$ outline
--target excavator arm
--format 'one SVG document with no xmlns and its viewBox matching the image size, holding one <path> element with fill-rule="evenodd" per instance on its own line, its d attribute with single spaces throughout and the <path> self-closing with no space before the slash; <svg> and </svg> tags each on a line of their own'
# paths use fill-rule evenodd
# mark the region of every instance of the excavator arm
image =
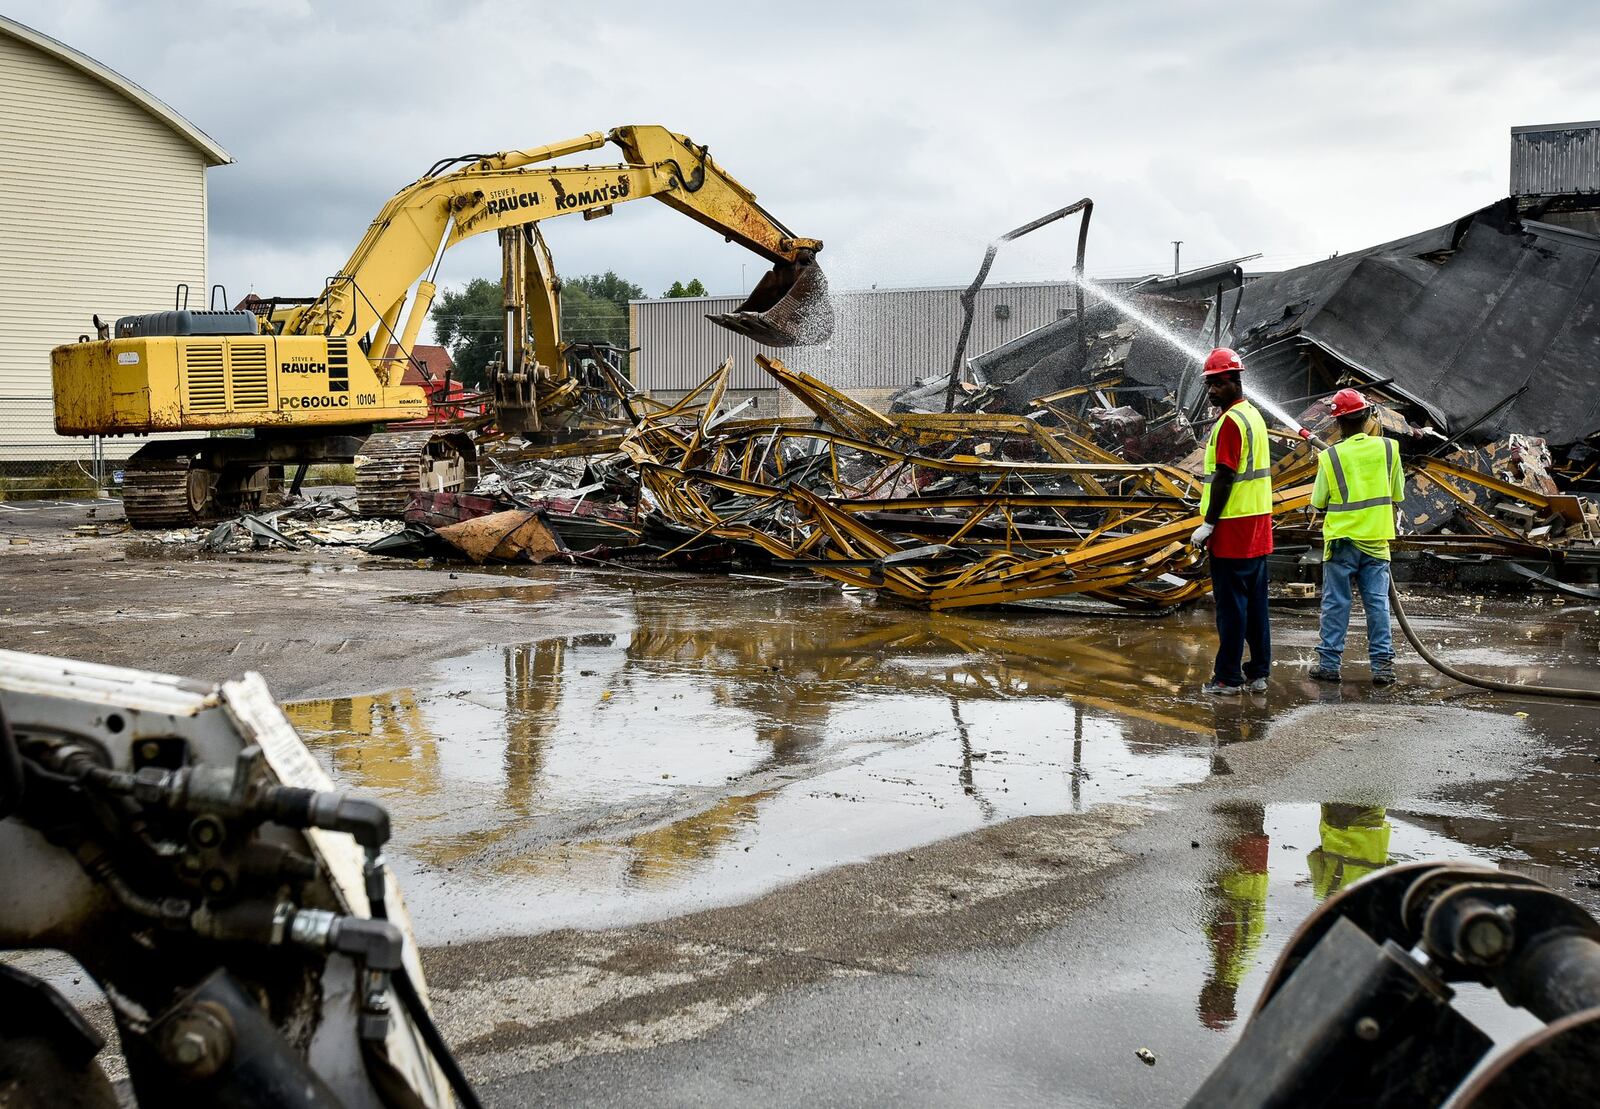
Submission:
<svg viewBox="0 0 1600 1109">
<path fill-rule="evenodd" d="M 773 262 L 774 268 L 735 312 L 715 319 L 719 324 L 775 347 L 824 342 L 833 328 L 825 281 L 813 259 L 822 242 L 796 236 L 757 203 L 754 195 L 717 165 L 704 147 L 658 126 L 630 126 L 521 151 L 478 156 L 453 170 L 444 162 L 387 201 L 342 269 L 313 303 L 285 314 L 285 334 L 372 337 L 372 349 L 383 350 L 391 341 L 408 350 L 432 299 L 431 277 L 443 252 L 466 238 L 581 212 L 588 219 L 609 213 L 616 204 L 652 196 Z M 552 161 L 603 146 L 609 140 L 628 158 L 623 165 L 553 166 Z M 413 284 L 419 285 L 404 332 L 394 330 Z"/>
</svg>

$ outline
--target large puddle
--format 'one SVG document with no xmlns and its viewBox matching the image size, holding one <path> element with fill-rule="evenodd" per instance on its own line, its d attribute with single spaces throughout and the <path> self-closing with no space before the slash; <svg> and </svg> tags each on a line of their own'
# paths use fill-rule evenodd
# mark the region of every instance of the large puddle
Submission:
<svg viewBox="0 0 1600 1109">
<path fill-rule="evenodd" d="M 1279 637 L 1280 673 L 1269 696 L 1219 703 L 1197 695 L 1215 645 L 1207 611 L 1159 620 L 1051 615 L 940 616 L 882 606 L 830 590 L 658 580 L 606 596 L 586 625 L 607 630 L 467 653 L 440 665 L 427 684 L 376 695 L 290 704 L 289 717 L 343 785 L 375 793 L 395 816 L 394 859 L 424 943 L 562 928 L 617 926 L 745 901 L 786 881 L 1018 817 L 1076 812 L 1201 780 L 1219 769 L 1226 744 L 1259 735 L 1274 715 L 1309 701 L 1382 697 L 1359 683 L 1331 691 L 1295 676 L 1314 636 L 1306 619 Z M 1312 856 L 1328 824 L 1316 806 L 1270 806 L 1239 816 L 1242 879 L 1218 878 L 1223 916 L 1245 922 L 1238 896 L 1278 899 L 1272 915 L 1298 920 L 1331 885 Z M 1387 861 L 1440 854 L 1497 861 L 1535 855 L 1494 829 L 1492 796 L 1455 807 L 1448 818 L 1384 816 Z M 1246 923 L 1215 931 L 1219 961 L 1244 957 L 1197 1006 L 1206 1022 L 1231 1020 L 1225 998 L 1272 956 Z M 1560 621 L 1509 649 L 1529 672 L 1566 669 L 1576 632 Z M 547 583 L 459 589 L 449 604 L 541 606 L 551 598 Z M 1432 700 L 1455 692 L 1406 658 L 1404 697 Z M 1566 865 L 1593 862 L 1592 822 L 1582 813 L 1583 832 L 1555 852 Z M 1578 726 L 1566 717 L 1551 717 L 1549 729 Z"/>
</svg>

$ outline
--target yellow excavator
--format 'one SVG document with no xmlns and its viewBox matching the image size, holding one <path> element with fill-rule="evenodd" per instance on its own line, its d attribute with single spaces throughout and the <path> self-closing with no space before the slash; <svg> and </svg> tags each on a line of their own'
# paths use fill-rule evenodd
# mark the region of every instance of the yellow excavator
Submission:
<svg viewBox="0 0 1600 1109">
<path fill-rule="evenodd" d="M 468 432 L 449 430 L 373 434 L 380 425 L 414 420 L 430 412 L 424 388 L 402 383 L 413 345 L 431 305 L 442 253 L 469 236 L 498 231 L 505 259 L 506 329 L 503 357 L 491 369 L 491 394 L 500 430 L 532 436 L 558 434 L 578 394 L 559 330 L 559 284 L 536 224 L 551 217 L 580 213 L 588 220 L 608 215 L 618 203 L 651 196 L 774 263 L 737 310 L 711 319 L 771 347 L 824 342 L 834 324 L 825 279 L 814 258 L 823 243 L 794 235 L 712 160 L 706 147 L 656 125 L 622 127 L 528 150 L 444 159 L 386 203 L 347 262 L 315 298 L 265 301 L 259 311 L 175 309 L 130 316 L 52 351 L 55 427 L 63 435 L 112 436 L 191 431 L 225 434 L 148 441 L 124 465 L 123 501 L 129 523 L 146 529 L 187 526 L 258 507 L 275 473 L 316 463 L 348 463 L 360 457 L 357 498 L 364 515 L 397 515 L 414 489 L 464 489 L 476 470 L 476 446 Z M 609 143 L 621 148 L 626 161 L 613 166 L 551 164 Z"/>
</svg>

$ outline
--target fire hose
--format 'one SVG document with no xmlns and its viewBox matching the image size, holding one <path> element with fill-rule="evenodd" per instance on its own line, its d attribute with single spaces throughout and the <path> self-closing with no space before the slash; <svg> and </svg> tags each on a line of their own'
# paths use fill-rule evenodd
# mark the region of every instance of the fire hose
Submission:
<svg viewBox="0 0 1600 1109">
<path fill-rule="evenodd" d="M 1410 623 L 1401 603 L 1398 590 L 1391 575 L 1389 594 L 1393 611 L 1407 639 L 1422 658 L 1437 671 L 1461 683 L 1496 692 L 1520 693 L 1561 699 L 1600 700 L 1600 690 L 1510 683 L 1468 674 L 1443 661 L 1423 642 Z"/>
</svg>

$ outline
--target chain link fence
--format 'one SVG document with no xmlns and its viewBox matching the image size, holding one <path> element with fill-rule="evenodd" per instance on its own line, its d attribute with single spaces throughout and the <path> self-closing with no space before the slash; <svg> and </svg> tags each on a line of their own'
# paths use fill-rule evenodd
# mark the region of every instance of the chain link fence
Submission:
<svg viewBox="0 0 1600 1109">
<path fill-rule="evenodd" d="M 102 490 L 116 491 L 122 459 L 138 447 L 134 442 L 58 436 L 54 431 L 53 400 L 48 396 L 0 396 L 0 500 L 55 499 L 96 496 Z"/>
</svg>

